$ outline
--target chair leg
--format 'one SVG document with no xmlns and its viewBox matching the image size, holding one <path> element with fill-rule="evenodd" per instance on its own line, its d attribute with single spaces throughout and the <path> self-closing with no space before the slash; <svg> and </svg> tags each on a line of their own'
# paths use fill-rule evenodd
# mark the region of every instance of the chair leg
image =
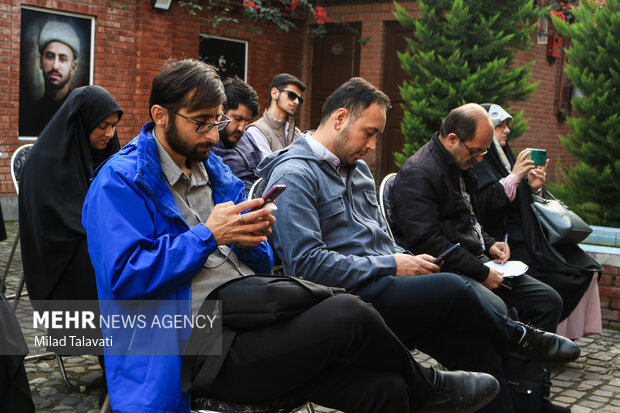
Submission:
<svg viewBox="0 0 620 413">
<path fill-rule="evenodd" d="M 14 298 L 13 307 L 13 311 L 15 312 L 17 308 L 23 290 L 25 279 L 24 273 L 22 271 L 22 273 L 18 287 L 17 291 Z"/>
<path fill-rule="evenodd" d="M 59 367 L 63 380 L 69 389 L 73 390 L 74 391 L 83 392 L 86 390 L 86 386 L 82 385 L 76 385 L 70 382 L 65 370 L 64 363 L 60 355 L 57 355 L 57 359 L 58 361 Z"/>
<path fill-rule="evenodd" d="M 111 406 L 109 396 L 109 394 L 107 394 L 104 402 L 101 408 L 100 413 L 110 413 L 111 411 Z"/>
<path fill-rule="evenodd" d="M 1 287 L 4 291 L 6 288 L 6 280 L 16 249 L 19 242 L 19 230 L 16 235 L 6 264 L 3 272 L 1 284 Z"/>
</svg>

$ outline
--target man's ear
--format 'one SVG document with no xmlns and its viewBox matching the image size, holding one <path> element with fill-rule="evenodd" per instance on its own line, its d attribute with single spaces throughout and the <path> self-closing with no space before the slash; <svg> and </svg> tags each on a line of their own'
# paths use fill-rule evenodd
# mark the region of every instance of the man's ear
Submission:
<svg viewBox="0 0 620 413">
<path fill-rule="evenodd" d="M 270 94 L 272 101 L 275 101 L 277 98 L 280 92 L 276 87 L 272 87 L 270 91 Z"/>
<path fill-rule="evenodd" d="M 446 142 L 446 146 L 447 148 L 451 148 L 459 144 L 460 144 L 460 140 L 459 136 L 455 133 L 449 133 L 445 139 L 443 140 Z"/>
<path fill-rule="evenodd" d="M 77 62 L 78 64 L 77 60 L 73 60 L 71 67 L 71 75 L 73 75 L 77 67 Z"/>
<path fill-rule="evenodd" d="M 151 107 L 151 115 L 153 120 L 156 125 L 165 128 L 168 122 L 168 115 L 169 113 L 167 109 L 160 105 L 156 104 Z"/>
<path fill-rule="evenodd" d="M 349 119 L 350 115 L 348 110 L 344 108 L 338 108 L 334 113 L 334 121 L 333 125 L 335 130 L 339 131 L 343 129 Z"/>
</svg>

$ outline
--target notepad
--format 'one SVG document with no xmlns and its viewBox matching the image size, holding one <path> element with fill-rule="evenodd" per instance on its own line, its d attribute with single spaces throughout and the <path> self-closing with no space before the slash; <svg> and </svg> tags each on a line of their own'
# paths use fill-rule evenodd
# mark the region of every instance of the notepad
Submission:
<svg viewBox="0 0 620 413">
<path fill-rule="evenodd" d="M 491 260 L 483 264 L 499 272 L 504 274 L 502 278 L 510 278 L 517 277 L 525 273 L 529 268 L 526 264 L 521 261 L 511 260 L 507 261 L 503 264 L 498 264 Z"/>
</svg>

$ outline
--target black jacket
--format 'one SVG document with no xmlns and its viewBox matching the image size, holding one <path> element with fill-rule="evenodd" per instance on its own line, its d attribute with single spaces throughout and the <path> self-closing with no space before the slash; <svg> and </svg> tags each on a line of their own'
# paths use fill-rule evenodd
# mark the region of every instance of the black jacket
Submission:
<svg viewBox="0 0 620 413">
<path fill-rule="evenodd" d="M 466 188 L 471 197 L 473 210 L 478 215 L 477 197 L 477 183 L 472 170 L 463 171 L 458 168 L 453 157 L 444 147 L 436 134 L 419 151 L 405 162 L 395 179 L 391 197 L 394 228 L 394 235 L 398 244 L 404 248 L 417 254 L 426 253 L 437 256 L 459 241 L 462 246 L 445 259 L 442 271 L 453 272 L 468 276 L 482 282 L 488 277 L 489 269 L 476 257 L 486 252 L 495 243 L 495 239 L 483 232 L 485 247 L 483 251 L 473 227 L 470 211 L 461 193 L 459 181 L 459 175 L 463 176 Z"/>
</svg>

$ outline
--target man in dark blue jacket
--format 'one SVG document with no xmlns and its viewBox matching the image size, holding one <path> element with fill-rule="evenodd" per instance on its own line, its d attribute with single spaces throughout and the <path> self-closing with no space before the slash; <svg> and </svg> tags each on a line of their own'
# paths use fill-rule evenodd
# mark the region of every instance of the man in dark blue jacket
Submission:
<svg viewBox="0 0 620 413">
<path fill-rule="evenodd" d="M 192 312 L 212 290 L 223 282 L 254 273 L 269 273 L 273 262 L 271 250 L 265 239 L 276 219 L 265 209 L 243 212 L 263 204 L 263 199 L 245 200 L 242 184 L 210 149 L 218 140 L 218 129 L 224 128 L 229 122 L 221 112 L 225 97 L 222 83 L 212 67 L 194 59 L 167 63 L 154 79 L 150 99 L 150 114 L 153 121 L 145 125 L 138 136 L 107 162 L 96 174 L 84 204 L 83 223 L 87 233 L 89 251 L 96 273 L 98 292 L 103 314 L 121 310 L 122 300 L 159 300 L 155 303 L 170 303 L 181 312 L 188 307 L 184 302 L 191 300 Z M 231 345 L 213 383 L 203 395 L 223 400 L 241 402 L 261 402 L 292 396 L 345 411 L 375 413 L 406 413 L 424 408 L 428 411 L 443 411 L 460 407 L 462 411 L 474 411 L 492 399 L 499 388 L 494 378 L 486 374 L 461 372 L 442 372 L 418 366 L 374 309 L 352 295 L 340 294 L 325 300 L 293 318 L 265 327 L 239 333 Z M 190 412 L 190 395 L 181 390 L 181 359 L 189 331 L 181 330 L 170 351 L 164 355 L 158 352 L 166 337 L 148 335 L 139 329 L 134 330 L 132 354 L 118 355 L 105 354 L 106 370 L 112 410 L 123 413 Z M 104 336 L 111 337 L 111 328 L 103 328 Z"/>
</svg>

